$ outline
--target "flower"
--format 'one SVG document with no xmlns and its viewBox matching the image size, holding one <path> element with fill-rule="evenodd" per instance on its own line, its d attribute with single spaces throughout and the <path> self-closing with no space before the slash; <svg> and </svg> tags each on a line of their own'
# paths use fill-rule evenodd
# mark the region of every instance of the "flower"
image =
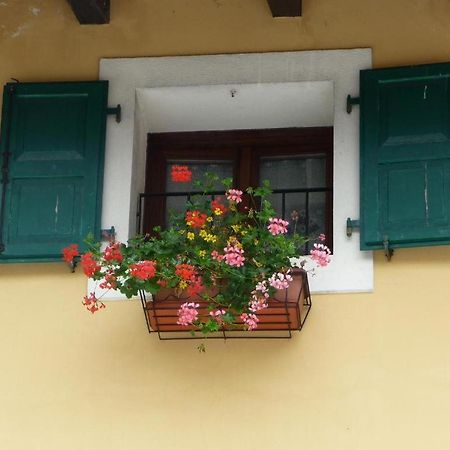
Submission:
<svg viewBox="0 0 450 450">
<path fill-rule="evenodd" d="M 110 262 L 112 261 L 121 262 L 123 258 L 120 248 L 120 243 L 116 242 L 117 243 L 113 243 L 105 248 L 103 256 L 105 260 Z"/>
<path fill-rule="evenodd" d="M 188 166 L 185 166 L 173 165 L 171 169 L 171 178 L 173 182 L 179 182 L 183 183 L 190 182 L 192 177 L 192 173 Z"/>
<path fill-rule="evenodd" d="M 288 222 L 276 214 L 268 200 L 271 193 L 267 185 L 262 188 L 247 188 L 249 203 L 255 207 L 238 209 L 236 205 L 242 201 L 243 192 L 236 189 L 229 189 L 230 181 L 222 180 L 226 188 L 225 196 L 230 203 L 225 206 L 220 198 L 211 199 L 211 188 L 217 185 L 218 178 L 210 178 L 201 186 L 204 195 L 191 195 L 184 212 L 171 218 L 172 227 L 151 236 L 140 236 L 130 239 L 126 245 L 116 242 L 105 246 L 91 240 L 86 241 L 89 251 L 80 257 L 84 273 L 106 289 L 117 289 L 129 298 L 143 291 L 151 293 L 155 302 L 161 302 L 169 296 L 179 298 L 176 308 L 177 316 L 171 325 L 190 326 L 192 332 L 200 331 L 204 335 L 226 329 L 253 330 L 267 322 L 262 316 L 274 300 L 280 298 L 280 289 L 286 297 L 292 290 L 286 291 L 291 285 L 294 273 L 290 271 L 291 260 L 301 255 L 308 239 L 299 235 L 293 222 L 293 230 L 288 234 Z M 311 258 L 319 267 L 329 263 L 331 251 L 324 244 L 316 243 L 311 253 Z M 82 302 L 90 312 L 95 312 L 105 306 L 91 293 Z M 64 257 L 67 261 L 77 256 L 78 250 L 74 245 L 64 250 Z M 175 178 L 186 179 L 185 169 L 172 168 Z"/>
<path fill-rule="evenodd" d="M 243 193 L 241 190 L 233 189 L 229 189 L 226 193 L 226 197 L 229 201 L 233 202 L 238 203 L 242 202 L 242 197 Z"/>
<path fill-rule="evenodd" d="M 324 267 L 328 265 L 329 264 L 331 260 L 330 256 L 331 252 L 329 248 L 323 244 L 319 244 L 315 243 L 314 248 L 310 251 L 311 259 L 317 263 L 320 267 Z"/>
<path fill-rule="evenodd" d="M 84 272 L 86 276 L 91 277 L 92 277 L 97 274 L 101 270 L 101 266 L 98 264 L 94 258 L 93 253 L 89 252 L 87 252 L 81 256 L 81 264 Z"/>
<path fill-rule="evenodd" d="M 236 245 L 232 246 L 228 246 L 224 248 L 224 259 L 225 263 L 231 266 L 233 266 L 240 267 L 244 265 L 245 257 L 243 257 L 244 252 L 242 248 L 241 248 Z"/>
<path fill-rule="evenodd" d="M 226 213 L 228 210 L 228 208 L 224 205 L 221 203 L 220 199 L 215 199 L 211 201 L 211 210 L 213 211 L 215 215 L 219 216 Z"/>
<path fill-rule="evenodd" d="M 106 305 L 98 299 L 96 297 L 94 293 L 90 293 L 90 295 L 88 296 L 84 296 L 82 303 L 82 304 L 87 307 L 85 308 L 93 314 L 100 309 L 102 309 L 106 308 Z"/>
<path fill-rule="evenodd" d="M 137 263 L 130 266 L 131 272 L 131 276 L 135 277 L 141 280 L 146 280 L 155 277 L 156 273 L 156 261 L 152 261 L 144 260 L 146 261 L 141 261 Z"/>
<path fill-rule="evenodd" d="M 251 314 L 246 313 L 242 313 L 240 316 L 241 319 L 249 331 L 256 329 L 258 325 L 259 320 L 256 314 L 250 313 Z"/>
<path fill-rule="evenodd" d="M 289 287 L 289 283 L 292 282 L 293 278 L 292 277 L 289 273 L 285 274 L 280 272 L 276 273 L 274 273 L 269 279 L 269 284 L 276 289 L 286 289 Z"/>
<path fill-rule="evenodd" d="M 192 265 L 186 264 L 180 264 L 175 267 L 175 273 L 176 275 L 184 280 L 190 280 L 194 277 L 196 273 L 195 269 Z"/>
<path fill-rule="evenodd" d="M 186 326 L 190 325 L 197 320 L 198 316 L 198 309 L 200 305 L 198 303 L 188 302 L 183 303 L 178 311 L 178 317 L 177 324 L 181 325 Z"/>
<path fill-rule="evenodd" d="M 78 245 L 74 244 L 72 244 L 63 249 L 63 259 L 68 263 L 72 263 L 74 258 L 78 256 L 79 256 Z"/>
<path fill-rule="evenodd" d="M 288 232 L 287 227 L 290 223 L 282 219 L 276 218 L 270 218 L 269 220 L 269 224 L 267 227 L 269 231 L 272 235 L 284 234 Z"/>
<path fill-rule="evenodd" d="M 202 228 L 205 224 L 207 219 L 207 215 L 197 210 L 193 211 L 187 211 L 185 216 L 186 224 L 193 228 Z"/>
</svg>

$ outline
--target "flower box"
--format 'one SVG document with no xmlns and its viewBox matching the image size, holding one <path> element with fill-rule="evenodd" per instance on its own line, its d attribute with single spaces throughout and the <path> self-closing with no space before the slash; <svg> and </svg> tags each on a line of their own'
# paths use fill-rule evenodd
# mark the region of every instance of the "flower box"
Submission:
<svg viewBox="0 0 450 450">
<path fill-rule="evenodd" d="M 301 330 L 311 307 L 311 300 L 306 270 L 294 269 L 293 274 L 293 280 L 288 289 L 278 290 L 273 297 L 268 300 L 268 307 L 258 312 L 259 323 L 256 329 L 252 331 L 245 331 L 243 322 L 238 320 L 235 326 L 222 327 L 221 331 L 214 333 L 209 333 L 207 337 L 223 338 L 244 337 L 248 338 L 257 337 L 291 337 L 291 332 L 295 330 Z M 198 312 L 201 318 L 207 319 L 209 314 L 208 302 L 198 297 L 192 298 L 183 293 L 177 296 L 174 290 L 165 289 L 158 292 L 153 299 L 147 299 L 145 292 L 141 292 L 141 298 L 149 333 L 157 332 L 161 339 L 201 338 L 205 337 L 194 325 L 186 326 L 177 324 L 179 309 L 183 303 L 192 301 L 199 304 Z"/>
</svg>

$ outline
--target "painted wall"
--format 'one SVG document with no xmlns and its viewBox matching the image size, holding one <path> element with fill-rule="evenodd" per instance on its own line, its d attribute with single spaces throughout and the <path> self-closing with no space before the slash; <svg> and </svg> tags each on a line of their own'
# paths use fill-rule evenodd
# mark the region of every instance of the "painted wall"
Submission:
<svg viewBox="0 0 450 450">
<path fill-rule="evenodd" d="M 285 449 L 289 448 L 328 449 L 444 449 L 450 447 L 447 419 L 450 411 L 450 289 L 447 285 L 450 254 L 447 247 L 398 251 L 389 264 L 380 253 L 375 253 L 375 292 L 370 294 L 316 296 L 305 330 L 290 341 L 236 341 L 209 343 L 206 355 L 197 353 L 193 342 L 161 342 L 147 334 L 140 306 L 134 302 L 113 302 L 101 315 L 91 316 L 79 305 L 86 283 L 81 273 L 71 274 L 63 264 L 21 265 L 0 265 L 0 356 L 0 449 L 199 449 Z M 101 57 L 176 55 L 367 47 L 373 48 L 374 67 L 446 61 L 450 60 L 450 5 L 446 0 L 304 1 L 304 18 L 272 20 L 264 0 L 169 0 L 154 2 L 112 0 L 112 23 L 104 26 L 78 26 L 65 0 L 0 0 L 0 80 L 2 84 L 12 77 L 25 81 L 96 79 Z"/>
</svg>

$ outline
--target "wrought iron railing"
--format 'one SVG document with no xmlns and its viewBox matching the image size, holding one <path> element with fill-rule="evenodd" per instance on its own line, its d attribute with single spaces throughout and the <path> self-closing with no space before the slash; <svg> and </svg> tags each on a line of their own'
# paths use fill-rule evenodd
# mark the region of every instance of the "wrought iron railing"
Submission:
<svg viewBox="0 0 450 450">
<path fill-rule="evenodd" d="M 285 220 L 292 221 L 292 217 L 286 217 L 286 196 L 289 194 L 305 194 L 304 220 L 301 221 L 304 223 L 304 229 L 301 233 L 308 237 L 310 233 L 310 195 L 314 193 L 330 193 L 333 189 L 325 187 L 320 187 L 318 188 L 286 189 L 276 189 L 272 190 L 273 195 L 281 195 L 281 217 Z M 203 195 L 203 191 L 193 191 L 189 192 L 141 193 L 139 195 L 137 211 L 137 224 L 136 231 L 138 234 L 142 234 L 147 230 L 144 230 L 144 217 L 145 199 L 178 197 L 185 197 L 186 201 L 188 201 L 195 196 Z M 223 190 L 217 191 L 207 192 L 212 201 L 216 196 L 223 196 L 224 194 Z M 305 250 L 309 250 L 308 243 Z"/>
</svg>

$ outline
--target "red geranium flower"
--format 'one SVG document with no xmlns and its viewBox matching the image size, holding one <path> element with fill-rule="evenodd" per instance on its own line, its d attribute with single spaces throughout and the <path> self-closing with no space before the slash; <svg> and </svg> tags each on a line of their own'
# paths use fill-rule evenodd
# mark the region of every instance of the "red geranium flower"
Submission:
<svg viewBox="0 0 450 450">
<path fill-rule="evenodd" d="M 111 244 L 107 247 L 106 248 L 103 254 L 103 258 L 107 261 L 113 261 L 120 262 L 124 259 L 123 258 L 120 248 L 120 244 L 121 243 L 118 242 Z"/>
<path fill-rule="evenodd" d="M 135 277 L 142 280 L 146 280 L 154 277 L 156 273 L 156 261 L 150 261 L 146 260 L 137 263 L 130 266 L 131 272 L 131 276 Z"/>
<path fill-rule="evenodd" d="M 192 282 L 187 288 L 187 294 L 192 297 L 198 295 L 204 288 L 204 287 L 202 283 L 202 277 L 198 276 L 193 276 L 192 278 Z"/>
<path fill-rule="evenodd" d="M 192 177 L 192 173 L 188 166 L 185 166 L 173 165 L 171 169 L 171 178 L 173 182 L 190 182 Z"/>
<path fill-rule="evenodd" d="M 227 212 L 228 208 L 224 205 L 221 203 L 220 199 L 215 199 L 211 201 L 211 208 L 214 213 L 216 210 L 220 210 L 222 214 L 225 214 Z"/>
<path fill-rule="evenodd" d="M 91 312 L 93 314 L 100 309 L 106 308 L 106 305 L 98 299 L 96 298 L 94 293 L 92 293 L 88 296 L 85 296 L 83 300 L 82 304 L 86 306 L 87 310 Z"/>
<path fill-rule="evenodd" d="M 197 210 L 193 211 L 187 211 L 185 216 L 186 224 L 192 227 L 193 228 L 202 228 L 205 224 L 207 219 L 207 215 Z"/>
<path fill-rule="evenodd" d="M 63 259 L 68 263 L 72 263 L 73 259 L 78 256 L 79 256 L 78 245 L 76 244 L 72 244 L 63 249 Z"/>
<path fill-rule="evenodd" d="M 84 272 L 86 276 L 91 277 L 95 274 L 101 270 L 101 266 L 93 259 L 93 255 L 91 252 L 87 252 L 81 256 L 81 264 Z"/>
<path fill-rule="evenodd" d="M 188 281 L 192 280 L 192 279 L 196 274 L 196 272 L 194 266 L 187 264 L 180 264 L 176 266 L 176 270 L 175 271 L 176 275 L 185 280 Z"/>
<path fill-rule="evenodd" d="M 117 280 L 114 274 L 112 273 L 107 273 L 104 278 L 104 281 L 98 286 L 103 289 L 116 289 L 117 287 Z"/>
</svg>

